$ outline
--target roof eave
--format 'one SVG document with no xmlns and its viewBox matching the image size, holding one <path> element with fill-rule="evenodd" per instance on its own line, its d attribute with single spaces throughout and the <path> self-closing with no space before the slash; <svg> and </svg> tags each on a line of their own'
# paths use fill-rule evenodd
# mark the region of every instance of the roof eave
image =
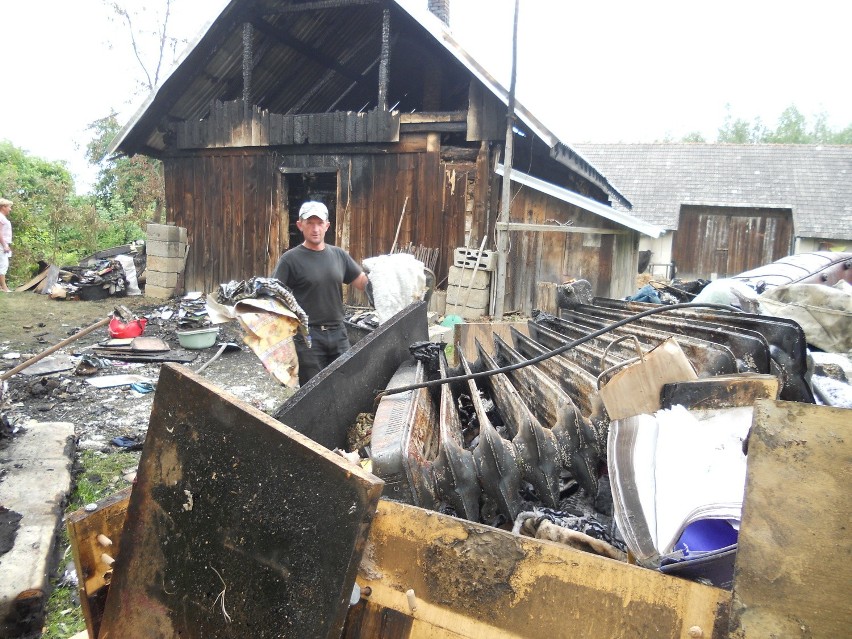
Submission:
<svg viewBox="0 0 852 639">
<path fill-rule="evenodd" d="M 547 195 L 576 206 L 616 223 L 653 238 L 658 238 L 665 233 L 665 229 L 642 220 L 628 213 L 620 212 L 607 205 L 580 194 L 513 169 L 510 176 L 511 181 L 527 186 Z M 504 168 L 503 164 L 498 164 L 494 170 L 499 176 L 504 176 Z"/>
</svg>

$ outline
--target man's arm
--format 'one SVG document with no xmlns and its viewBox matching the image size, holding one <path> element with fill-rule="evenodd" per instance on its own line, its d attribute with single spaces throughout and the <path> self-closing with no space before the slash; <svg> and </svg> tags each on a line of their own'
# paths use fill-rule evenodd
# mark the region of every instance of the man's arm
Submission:
<svg viewBox="0 0 852 639">
<path fill-rule="evenodd" d="M 363 291 L 365 290 L 368 283 L 369 282 L 368 277 L 364 272 L 361 272 L 359 276 L 350 284 L 358 289 L 358 290 Z"/>
</svg>

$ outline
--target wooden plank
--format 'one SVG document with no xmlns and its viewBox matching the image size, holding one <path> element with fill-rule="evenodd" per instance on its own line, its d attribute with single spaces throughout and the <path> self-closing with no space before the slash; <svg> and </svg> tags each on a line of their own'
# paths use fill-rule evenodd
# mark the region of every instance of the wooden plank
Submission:
<svg viewBox="0 0 852 639">
<path fill-rule="evenodd" d="M 849 514 L 852 510 L 852 422 L 849 409 L 759 399 L 756 405 L 748 446 L 747 477 L 735 572 L 730 634 L 735 639 L 766 637 L 848 637 L 852 621 L 852 608 L 849 604 L 849 589 L 852 582 L 852 539 L 849 534 Z"/>
<path fill-rule="evenodd" d="M 595 227 L 589 227 L 575 226 L 568 224 L 564 225 L 552 224 L 534 224 L 515 222 L 498 222 L 495 226 L 499 229 L 504 229 L 510 231 L 527 231 L 546 232 L 569 233 L 606 235 L 627 235 L 629 231 L 622 229 L 611 229 Z"/>
<path fill-rule="evenodd" d="M 544 282 L 540 281 L 536 283 L 536 296 L 534 305 L 536 309 L 554 315 L 558 312 L 557 295 L 556 291 L 558 285 L 554 282 Z"/>
<path fill-rule="evenodd" d="M 366 142 L 367 138 L 366 133 L 366 115 L 363 113 L 359 113 L 355 115 L 355 143 L 362 143 Z"/>
<path fill-rule="evenodd" d="M 291 145 L 295 143 L 296 135 L 296 116 L 290 115 L 285 115 L 283 118 L 283 137 L 282 144 L 287 145 Z"/>
<path fill-rule="evenodd" d="M 28 290 L 33 289 L 41 283 L 47 278 L 49 271 L 48 267 L 40 273 L 27 282 L 22 284 L 15 288 L 15 292 L 23 292 Z"/>
<path fill-rule="evenodd" d="M 341 142 L 347 144 L 356 142 L 355 133 L 357 118 L 357 116 L 351 112 L 347 112 L 345 115 L 345 127 L 344 136 Z"/>
<path fill-rule="evenodd" d="M 283 130 L 284 116 L 276 113 L 269 113 L 269 136 L 268 143 L 273 146 L 283 144 Z"/>
<path fill-rule="evenodd" d="M 310 119 L 309 115 L 294 115 L 294 133 L 293 144 L 303 144 L 307 143 L 309 131 Z"/>
<path fill-rule="evenodd" d="M 217 100 L 215 108 L 215 118 L 212 123 L 214 127 L 212 130 L 213 137 L 211 146 L 215 147 L 230 146 L 230 132 L 227 128 L 227 113 L 225 104 Z"/>
<path fill-rule="evenodd" d="M 98 508 L 92 512 L 81 509 L 67 516 L 66 522 L 72 554 L 79 579 L 78 591 L 83 614 L 92 637 L 98 636 L 104 609 L 104 605 L 113 574 L 113 567 L 104 562 L 103 554 L 117 559 L 121 546 L 121 534 L 125 519 L 131 488 L 129 487 L 98 502 Z"/>
<path fill-rule="evenodd" d="M 455 111 L 451 112 L 426 112 L 404 113 L 397 115 L 400 124 L 420 123 L 455 122 L 466 122 L 468 115 L 468 111 Z"/>
<path fill-rule="evenodd" d="M 339 637 L 369 527 L 381 491 L 382 481 L 258 410 L 224 392 L 184 368 L 168 365 L 162 369 L 136 482 L 130 500 L 122 541 L 123 547 L 107 600 L 100 638 L 284 637 Z"/>
</svg>

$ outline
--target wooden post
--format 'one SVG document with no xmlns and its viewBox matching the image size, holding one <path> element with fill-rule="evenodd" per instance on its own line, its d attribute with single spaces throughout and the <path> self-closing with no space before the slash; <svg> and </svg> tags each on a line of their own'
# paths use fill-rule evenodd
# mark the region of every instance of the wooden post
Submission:
<svg viewBox="0 0 852 639">
<path fill-rule="evenodd" d="M 380 58 L 378 96 L 377 109 L 380 111 L 387 111 L 387 96 L 389 76 L 389 63 L 390 51 L 389 47 L 390 15 L 389 9 L 384 8 L 382 16 L 381 60 Z"/>
<path fill-rule="evenodd" d="M 510 218 L 511 190 L 511 176 L 513 148 L 513 135 L 515 100 L 515 93 L 517 66 L 517 34 L 519 10 L 519 0 L 515 0 L 513 32 L 512 65 L 507 115 L 506 138 L 504 154 L 504 170 L 502 188 L 500 222 L 507 224 Z M 498 226 L 497 233 L 497 247 L 496 288 L 494 300 L 494 309 L 492 316 L 499 320 L 503 317 L 507 270 L 508 230 L 502 229 Z"/>
<path fill-rule="evenodd" d="M 243 26 L 243 32 L 242 36 L 243 42 L 242 68 L 243 78 L 243 119 L 248 121 L 251 111 L 251 84 L 253 61 L 253 28 L 251 23 L 246 22 Z"/>
</svg>

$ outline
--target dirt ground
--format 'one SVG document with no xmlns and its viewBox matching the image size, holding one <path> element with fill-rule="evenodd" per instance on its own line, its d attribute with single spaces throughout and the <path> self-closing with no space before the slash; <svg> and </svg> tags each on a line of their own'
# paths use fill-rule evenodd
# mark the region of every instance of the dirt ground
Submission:
<svg viewBox="0 0 852 639">
<path fill-rule="evenodd" d="M 75 424 L 78 450 L 97 450 L 108 452 L 116 449 L 113 438 L 124 437 L 143 442 L 155 393 L 139 393 L 126 386 L 100 389 L 88 383 L 88 377 L 77 375 L 72 369 L 49 375 L 29 375 L 22 371 L 8 380 L 7 387 L 0 398 L 0 412 L 12 428 L 30 421 L 67 421 Z M 176 334 L 179 300 L 162 301 L 138 297 L 113 298 L 100 301 L 57 301 L 33 292 L 2 294 L 0 298 L 0 374 L 111 314 L 116 305 L 126 306 L 138 316 L 150 318 L 144 335 L 163 339 L 174 349 L 180 349 Z M 205 378 L 241 399 L 271 415 L 294 391 L 278 383 L 263 367 L 256 355 L 242 343 L 242 330 L 236 322 L 221 325 L 218 343 L 229 341 L 243 345 L 240 352 L 226 352 L 202 373 Z M 49 357 L 69 357 L 74 364 L 89 349 L 110 337 L 105 325 L 59 350 Z M 112 359 L 112 365 L 97 375 L 134 374 L 144 376 L 155 384 L 159 375 L 160 363 L 124 363 Z M 215 347 L 189 353 L 198 355 L 195 361 L 185 365 L 191 370 L 197 370 L 218 351 Z M 163 310 L 174 310 L 174 316 L 166 321 L 159 316 Z"/>
</svg>

